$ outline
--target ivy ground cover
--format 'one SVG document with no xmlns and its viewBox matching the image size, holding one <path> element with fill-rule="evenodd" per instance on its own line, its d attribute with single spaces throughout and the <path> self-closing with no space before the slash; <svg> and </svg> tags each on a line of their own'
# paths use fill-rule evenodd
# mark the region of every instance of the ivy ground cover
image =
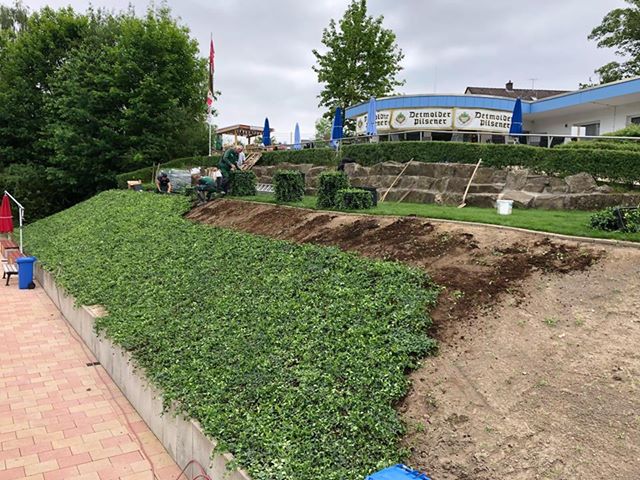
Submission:
<svg viewBox="0 0 640 480">
<path fill-rule="evenodd" d="M 200 421 L 205 431 L 220 442 L 219 449 L 230 451 L 255 480 L 329 480 L 362 479 L 366 474 L 403 459 L 399 443 L 403 428 L 392 405 L 407 391 L 406 371 L 435 346 L 425 333 L 430 323 L 428 311 L 435 301 L 436 289 L 422 272 L 394 263 L 368 260 L 331 248 L 297 245 L 191 223 L 182 217 L 189 207 L 186 198 L 111 190 L 26 228 L 27 248 L 81 304 L 103 304 L 110 314 L 99 321 L 98 328 L 132 353 L 151 381 L 163 390 L 166 403 L 175 402 L 183 413 Z"/>
</svg>

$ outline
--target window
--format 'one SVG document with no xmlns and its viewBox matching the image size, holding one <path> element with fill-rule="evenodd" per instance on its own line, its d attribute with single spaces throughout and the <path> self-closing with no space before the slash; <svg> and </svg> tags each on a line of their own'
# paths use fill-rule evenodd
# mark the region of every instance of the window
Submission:
<svg viewBox="0 0 640 480">
<path fill-rule="evenodd" d="M 600 123 L 598 122 L 596 123 L 582 124 L 577 126 L 584 127 L 585 129 L 585 135 L 588 136 L 599 136 L 600 134 Z"/>
<path fill-rule="evenodd" d="M 628 123 L 631 124 L 635 124 L 640 125 L 640 116 L 630 116 L 629 119 Z"/>
</svg>

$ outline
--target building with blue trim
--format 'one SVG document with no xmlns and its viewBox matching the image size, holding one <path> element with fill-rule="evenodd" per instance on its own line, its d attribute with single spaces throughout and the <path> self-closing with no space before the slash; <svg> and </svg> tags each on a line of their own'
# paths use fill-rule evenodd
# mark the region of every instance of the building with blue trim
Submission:
<svg viewBox="0 0 640 480">
<path fill-rule="evenodd" d="M 413 139 L 495 141 L 508 133 L 516 98 L 521 97 L 525 133 L 564 136 L 595 136 L 619 130 L 632 123 L 640 124 L 640 77 L 575 91 L 515 90 L 509 81 L 503 89 L 493 89 L 469 87 L 464 94 L 450 95 L 434 94 L 393 96 L 376 99 L 376 122 L 379 134 L 385 139 Z M 366 130 L 367 102 L 346 108 L 346 117 L 356 121 L 356 130 L 360 135 Z M 528 143 L 543 143 L 546 138 L 529 137 Z"/>
</svg>

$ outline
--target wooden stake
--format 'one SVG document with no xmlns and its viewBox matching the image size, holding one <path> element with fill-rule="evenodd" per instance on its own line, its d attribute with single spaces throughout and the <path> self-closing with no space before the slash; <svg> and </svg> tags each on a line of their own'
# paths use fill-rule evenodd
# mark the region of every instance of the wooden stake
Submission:
<svg viewBox="0 0 640 480">
<path fill-rule="evenodd" d="M 465 203 L 468 192 L 471 184 L 480 165 L 483 159 L 479 159 L 478 163 L 477 163 L 463 195 L 462 203 L 458 206 L 458 208 L 462 208 L 466 206 L 466 203 Z"/>
<path fill-rule="evenodd" d="M 391 185 L 386 191 L 383 195 L 380 200 L 380 203 L 384 202 L 389 192 L 395 185 L 399 179 L 401 177 L 408 167 L 411 161 L 413 161 L 413 158 L 407 162 L 405 166 L 398 176 L 395 179 Z"/>
</svg>

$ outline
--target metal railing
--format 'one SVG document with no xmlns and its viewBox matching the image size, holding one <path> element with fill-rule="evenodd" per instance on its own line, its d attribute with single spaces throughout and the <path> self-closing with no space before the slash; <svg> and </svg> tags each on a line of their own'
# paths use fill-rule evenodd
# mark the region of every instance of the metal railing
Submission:
<svg viewBox="0 0 640 480">
<path fill-rule="evenodd" d="M 23 253 L 23 227 L 24 213 L 25 209 L 9 192 L 5 190 L 4 193 L 6 195 L 18 206 L 19 212 L 19 249 L 20 253 Z"/>
</svg>

